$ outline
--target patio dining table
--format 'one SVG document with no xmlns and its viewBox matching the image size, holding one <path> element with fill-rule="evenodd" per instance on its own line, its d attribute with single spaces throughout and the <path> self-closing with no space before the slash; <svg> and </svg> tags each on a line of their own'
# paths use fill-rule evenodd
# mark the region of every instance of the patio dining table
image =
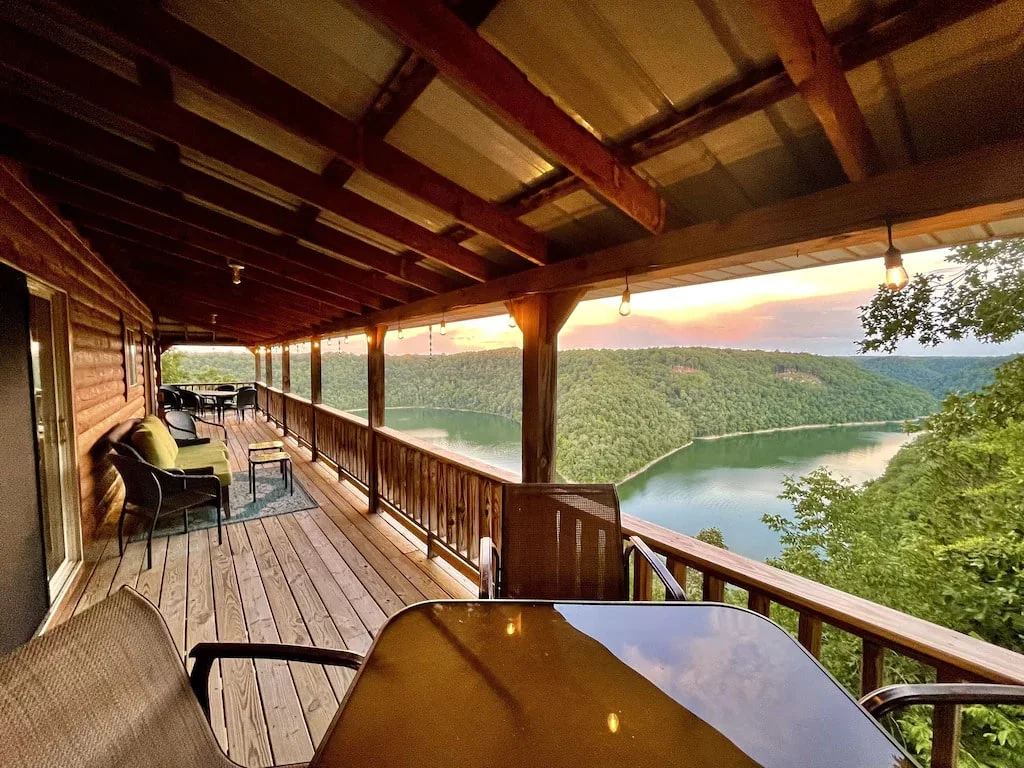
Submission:
<svg viewBox="0 0 1024 768">
<path fill-rule="evenodd" d="M 378 635 L 310 765 L 314 768 L 397 766 L 457 766 L 506 765 L 571 766 L 675 765 L 685 768 L 816 768 L 910 768 L 916 764 L 844 689 L 789 634 L 768 619 L 744 609 L 709 603 L 549 603 L 506 601 L 440 601 L 413 605 L 392 617 Z"/>
<path fill-rule="evenodd" d="M 230 401 L 234 400 L 238 393 L 237 390 L 215 390 L 206 389 L 202 390 L 198 390 L 194 393 L 201 399 L 210 398 L 215 404 L 216 415 L 219 420 L 223 420 L 224 411 L 226 406 Z"/>
</svg>

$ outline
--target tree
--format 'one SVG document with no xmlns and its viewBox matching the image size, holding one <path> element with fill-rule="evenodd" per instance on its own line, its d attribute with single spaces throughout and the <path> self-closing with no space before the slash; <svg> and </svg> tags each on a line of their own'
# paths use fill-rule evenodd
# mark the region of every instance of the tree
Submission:
<svg viewBox="0 0 1024 768">
<path fill-rule="evenodd" d="M 865 338 L 860 344 L 861 351 L 894 352 L 898 341 L 913 338 L 925 345 L 934 346 L 944 341 L 973 337 L 979 340 L 996 343 L 1009 340 L 1024 330 L 1024 238 L 956 246 L 948 259 L 959 266 L 955 270 L 917 275 L 903 291 L 891 291 L 881 286 L 869 305 L 863 307 L 862 322 Z"/>
</svg>

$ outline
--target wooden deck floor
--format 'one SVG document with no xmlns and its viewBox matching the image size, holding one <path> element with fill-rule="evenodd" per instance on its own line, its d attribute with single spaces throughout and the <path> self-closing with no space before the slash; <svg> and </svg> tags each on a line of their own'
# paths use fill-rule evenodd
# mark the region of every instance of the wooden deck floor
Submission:
<svg viewBox="0 0 1024 768">
<path fill-rule="evenodd" d="M 368 516 L 365 497 L 350 485 L 339 482 L 327 467 L 311 462 L 309 452 L 286 440 L 297 478 L 318 505 L 316 509 L 226 525 L 222 545 L 217 544 L 216 528 L 153 539 L 153 568 L 145 568 L 145 543 L 131 543 L 119 559 L 115 539 L 74 598 L 74 612 L 80 612 L 126 584 L 137 589 L 161 609 L 181 654 L 198 642 L 215 640 L 289 643 L 364 650 L 385 620 L 404 606 L 427 599 L 473 596 L 470 584 L 445 565 L 426 558 L 424 549 L 384 515 Z M 215 733 L 230 757 L 243 765 L 264 766 L 307 761 L 324 733 L 351 678 L 351 672 L 280 662 L 235 660 L 215 668 L 211 689 L 211 707 Z M 246 444 L 281 437 L 260 418 L 239 423 L 230 415 L 227 421 L 233 471 L 245 471 Z"/>
</svg>

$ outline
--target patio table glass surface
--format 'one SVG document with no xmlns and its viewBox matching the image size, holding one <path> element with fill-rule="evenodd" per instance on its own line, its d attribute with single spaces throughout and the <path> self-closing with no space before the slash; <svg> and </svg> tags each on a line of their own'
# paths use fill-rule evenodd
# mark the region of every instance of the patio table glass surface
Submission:
<svg viewBox="0 0 1024 768">
<path fill-rule="evenodd" d="M 414 605 L 394 616 L 379 634 L 310 766 L 479 766 L 483 765 L 606 766 L 671 764 L 684 767 L 847 768 L 908 768 L 915 765 L 897 745 L 810 655 L 780 627 L 749 610 L 705 603 L 653 604 L 441 601 Z"/>
</svg>

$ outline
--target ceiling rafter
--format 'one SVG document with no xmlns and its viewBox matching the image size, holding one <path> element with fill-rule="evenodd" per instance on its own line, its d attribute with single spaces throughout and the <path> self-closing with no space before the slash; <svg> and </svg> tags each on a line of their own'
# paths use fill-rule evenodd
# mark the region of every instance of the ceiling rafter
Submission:
<svg viewBox="0 0 1024 768">
<path fill-rule="evenodd" d="M 486 234 L 528 260 L 542 264 L 547 262 L 547 238 L 505 213 L 494 204 L 474 194 L 358 126 L 330 108 L 153 4 L 121 0 L 57 0 L 56 5 L 74 13 L 84 22 L 98 25 L 132 49 L 189 74 L 212 90 L 227 97 L 304 138 L 334 152 L 348 164 L 365 171 L 444 212 L 473 229 Z"/>
<path fill-rule="evenodd" d="M 537 89 L 515 65 L 438 0 L 422 0 L 413 4 L 402 0 L 354 0 L 357 4 L 378 19 L 458 86 L 486 105 L 506 123 L 567 168 L 610 203 L 653 233 L 661 232 L 665 222 L 665 203 L 657 191 L 627 165 L 620 162 L 604 144 L 558 107 L 552 99 Z"/>
<path fill-rule="evenodd" d="M 480 282 L 500 275 L 498 266 L 453 241 L 344 188 L 338 187 L 320 175 L 173 103 L 160 98 L 111 72 L 8 22 L 0 22 L 0 65 L 79 97 L 118 118 L 231 166 L 314 205 L 402 243 L 409 248 Z"/>
<path fill-rule="evenodd" d="M 822 127 L 847 177 L 852 181 L 862 181 L 881 169 L 881 158 L 864 116 L 855 98 L 837 54 L 827 34 L 823 23 L 811 0 L 750 0 L 774 42 L 787 73 Z"/>
<path fill-rule="evenodd" d="M 435 293 L 458 287 L 458 283 L 412 262 L 409 258 L 378 248 L 316 220 L 317 208 L 307 205 L 294 210 L 200 170 L 171 160 L 158 151 L 151 150 L 80 119 L 67 115 L 59 110 L 14 92 L 0 91 L 0 121 L 59 145 L 76 154 L 116 167 L 197 198 L 268 227 L 310 242 L 336 254 Z"/>
<path fill-rule="evenodd" d="M 183 241 L 228 260 L 247 265 L 251 264 L 270 270 L 280 268 L 278 263 L 261 251 L 238 243 L 232 239 L 185 223 L 139 206 L 128 204 L 117 198 L 51 175 L 33 172 L 32 179 L 38 190 L 59 202 L 173 239 Z M 332 293 L 332 304 L 352 314 L 361 314 L 361 303 L 335 291 L 348 290 L 345 284 L 327 276 L 308 273 L 297 267 L 291 265 L 284 274 L 307 285 L 313 285 Z"/>
<path fill-rule="evenodd" d="M 689 107 L 671 113 L 647 126 L 613 148 L 617 156 L 624 162 L 635 165 L 772 106 L 798 93 L 781 62 L 776 60 L 744 75 Z M 837 51 L 842 68 L 846 72 L 889 55 L 897 50 L 999 4 L 1006 0 L 962 0 L 936 3 L 932 0 L 895 0 L 880 8 L 871 7 L 869 12 L 833 34 L 830 38 Z M 507 212 L 519 216 L 586 188 L 585 183 L 562 168 L 547 175 L 524 191 L 510 197 L 501 205 Z M 449 231 L 449 236 L 458 241 L 472 237 L 473 233 L 460 226 Z"/>
</svg>

